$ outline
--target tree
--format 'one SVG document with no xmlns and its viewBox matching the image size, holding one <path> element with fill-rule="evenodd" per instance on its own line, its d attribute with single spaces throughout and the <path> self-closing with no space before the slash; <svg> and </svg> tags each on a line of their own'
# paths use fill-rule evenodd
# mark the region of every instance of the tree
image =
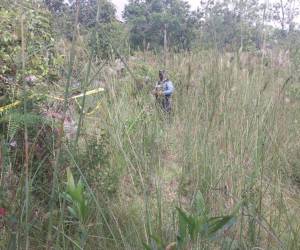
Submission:
<svg viewBox="0 0 300 250">
<path fill-rule="evenodd" d="M 52 13 L 58 14 L 65 11 L 67 7 L 66 1 L 62 0 L 43 0 L 44 3 L 47 7 Z"/>
<path fill-rule="evenodd" d="M 84 29 L 89 29 L 95 27 L 97 22 L 104 23 L 109 23 L 115 20 L 115 16 L 116 10 L 114 5 L 108 0 L 81 0 L 77 1 L 73 0 L 65 1 L 67 0 L 43 0 L 45 5 L 52 13 L 54 18 L 53 21 L 56 25 L 57 29 L 69 38 L 71 38 L 72 28 L 72 24 L 74 21 L 74 13 L 76 13 L 77 7 L 77 3 L 80 5 L 79 22 Z M 96 21 L 98 6 L 99 10 L 98 20 Z"/>
<path fill-rule="evenodd" d="M 169 46 L 173 48 L 186 49 L 190 47 L 195 34 L 194 26 L 192 16 L 189 10 L 190 7 L 187 2 L 180 0 L 147 0 L 149 1 L 141 0 L 130 0 L 128 5 L 125 6 L 125 10 L 123 16 L 126 22 L 130 27 L 130 41 L 135 48 L 145 48 L 149 46 L 153 49 L 156 48 L 161 48 L 164 44 L 164 34 L 166 34 Z"/>
<path fill-rule="evenodd" d="M 79 22 L 86 31 L 91 34 L 88 44 L 90 48 L 92 48 L 95 53 L 97 58 L 104 59 L 110 58 L 114 56 L 116 52 L 115 50 L 118 49 L 118 50 L 122 47 L 121 52 L 125 52 L 124 46 L 121 45 L 126 38 L 123 25 L 115 19 L 116 10 L 115 6 L 111 2 L 107 0 L 81 0 L 80 3 L 81 10 L 79 16 Z M 74 3 L 71 7 L 75 8 Z"/>
<path fill-rule="evenodd" d="M 115 57 L 119 57 L 121 55 L 128 55 L 129 51 L 127 41 L 127 33 L 123 25 L 117 21 L 113 21 L 109 23 L 99 23 L 96 30 L 96 35 L 95 39 L 89 39 L 89 46 L 94 48 L 95 54 L 98 59 L 110 59 Z"/>
<path fill-rule="evenodd" d="M 43 8 L 33 6 L 35 5 L 29 2 L 25 2 L 27 7 L 24 17 L 24 21 L 26 46 L 26 64 L 24 75 L 34 75 L 40 78 L 47 78 L 51 75 L 57 75 L 52 71 L 55 71 L 55 66 L 57 59 L 57 54 L 54 49 L 54 34 L 49 11 Z M 1 67 L 0 74 L 14 78 L 19 79 L 21 72 L 20 73 L 21 64 L 20 60 L 21 56 L 21 44 L 22 38 L 20 29 L 18 28 L 22 15 L 20 10 L 12 3 L 4 8 L 0 5 L 0 69 Z M 34 11 L 30 9 L 34 7 Z"/>
<path fill-rule="evenodd" d="M 299 5 L 298 1 L 294 0 L 277 0 L 277 2 L 275 2 L 271 8 L 272 14 L 272 19 L 280 24 L 281 28 L 282 35 L 286 35 L 286 33 L 293 31 L 295 26 L 295 20 L 296 18 L 299 14 Z"/>
<path fill-rule="evenodd" d="M 252 0 L 250 1 L 237 1 L 229 2 L 225 1 L 221 2 L 203 1 L 201 6 L 197 11 L 202 20 L 201 24 L 202 36 L 202 43 L 209 47 L 213 46 L 221 50 L 225 49 L 234 50 L 240 49 L 241 50 L 248 50 L 254 48 L 261 48 L 261 36 L 260 31 L 262 27 L 263 6 L 256 0 Z"/>
<path fill-rule="evenodd" d="M 108 23 L 112 22 L 115 18 L 116 10 L 115 6 L 109 1 L 107 0 L 81 0 L 80 3 L 80 7 L 79 20 L 80 24 L 87 28 L 90 28 L 95 26 L 97 22 L 104 23 Z M 98 7 L 99 9 L 99 13 L 98 20 L 96 21 Z M 76 9 L 75 3 L 73 3 L 72 8 Z"/>
</svg>

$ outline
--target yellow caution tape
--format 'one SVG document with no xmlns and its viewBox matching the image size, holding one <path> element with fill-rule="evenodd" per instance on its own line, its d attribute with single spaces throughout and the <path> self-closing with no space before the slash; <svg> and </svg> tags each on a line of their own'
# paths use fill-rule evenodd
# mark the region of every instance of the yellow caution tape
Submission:
<svg viewBox="0 0 300 250">
<path fill-rule="evenodd" d="M 77 104 L 80 110 L 83 108 L 81 106 L 77 99 L 74 99 L 76 104 Z"/>
<path fill-rule="evenodd" d="M 17 101 L 13 103 L 2 107 L 0 107 L 0 113 L 5 112 L 5 111 L 16 107 L 20 105 L 21 103 L 21 101 Z"/>
<path fill-rule="evenodd" d="M 95 108 L 91 111 L 85 114 L 89 116 L 94 114 L 100 107 L 101 106 L 101 102 L 98 102 L 98 103 Z"/>
<path fill-rule="evenodd" d="M 76 99 L 85 95 L 87 96 L 90 95 L 95 94 L 101 92 L 105 91 L 104 90 L 103 88 L 99 88 L 92 90 L 88 91 L 84 94 L 84 93 L 79 94 L 72 97 L 69 99 L 75 99 L 75 100 L 79 106 L 80 106 Z M 14 108 L 20 105 L 21 103 L 22 102 L 18 100 L 13 103 L 6 105 L 2 107 L 0 107 L 0 113 L 1 113 Z M 53 96 L 47 95 L 44 96 L 57 100 L 62 101 L 64 101 L 64 99 L 60 97 Z M 32 95 L 28 98 L 31 99 L 35 96 L 38 96 L 36 95 Z M 95 109 L 100 105 L 98 104 Z"/>
<path fill-rule="evenodd" d="M 43 95 L 49 98 L 54 99 L 60 101 L 64 101 L 64 99 L 60 97 L 53 96 L 49 95 Z"/>
<path fill-rule="evenodd" d="M 104 90 L 103 88 L 100 88 L 92 90 L 86 92 L 85 94 L 86 96 L 94 94 L 101 92 L 105 91 Z M 63 101 L 64 101 L 64 98 L 60 97 L 53 96 L 49 95 L 45 95 L 45 96 L 56 100 Z M 69 98 L 70 99 L 75 99 L 75 100 L 80 97 L 83 97 L 84 95 L 84 93 L 83 93 L 76 95 Z"/>
<path fill-rule="evenodd" d="M 0 107 L 0 113 L 5 112 L 7 110 L 13 109 L 14 108 L 18 106 L 22 103 L 20 100 L 18 100 L 13 103 Z M 26 98 L 31 99 L 35 97 L 35 95 L 32 95 Z"/>
<path fill-rule="evenodd" d="M 103 88 L 99 88 L 97 89 L 91 90 L 86 92 L 85 94 L 86 96 L 98 93 L 104 91 L 104 89 Z M 84 95 L 84 93 L 77 95 L 70 98 L 70 99 L 74 99 L 80 110 L 81 109 L 82 109 L 81 105 L 80 104 L 77 100 L 77 98 L 85 96 Z M 99 108 L 101 103 L 99 102 L 93 110 L 85 114 L 89 116 L 90 115 L 94 114 L 98 108 Z"/>
<path fill-rule="evenodd" d="M 84 95 L 88 96 L 89 95 L 95 94 L 101 92 L 105 91 L 104 90 L 103 88 L 96 88 L 98 89 L 91 90 L 86 92 L 85 94 L 83 93 L 80 94 L 72 97 L 69 99 L 76 99 L 80 97 L 83 97 Z"/>
</svg>

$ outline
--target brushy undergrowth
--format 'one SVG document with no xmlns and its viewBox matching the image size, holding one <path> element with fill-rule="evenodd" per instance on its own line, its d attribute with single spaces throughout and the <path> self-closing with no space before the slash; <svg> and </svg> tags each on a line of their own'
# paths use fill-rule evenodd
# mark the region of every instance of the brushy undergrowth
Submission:
<svg viewBox="0 0 300 250">
<path fill-rule="evenodd" d="M 13 155 L 17 147 L 23 144 L 14 137 L 23 131 L 8 122 L 8 131 L 14 131 L 14 135 L 1 139 L 1 160 L 4 167 L 1 171 L 1 207 L 5 208 L 6 214 L 1 216 L 1 248 L 14 247 L 24 249 L 25 227 L 29 232 L 30 249 L 40 249 L 48 246 L 58 249 L 177 249 L 249 249 L 257 247 L 268 249 L 296 249 L 300 247 L 299 234 L 300 229 L 297 215 L 299 211 L 299 115 L 300 105 L 297 95 L 293 95 L 296 84 L 295 80 L 286 82 L 290 76 L 289 65 L 282 69 L 279 77 L 276 67 L 269 64 L 242 65 L 237 58 L 228 62 L 225 56 L 211 52 L 199 52 L 194 54 L 176 54 L 169 57 L 167 71 L 176 88 L 173 100 L 173 111 L 170 118 L 159 111 L 150 93 L 155 80 L 155 73 L 160 66 L 160 57 L 150 54 L 144 55 L 138 54 L 128 60 L 128 66 L 138 79 L 134 79 L 127 70 L 120 75 L 110 74 L 102 75 L 98 82 L 105 85 L 105 91 L 94 97 L 87 97 L 86 114 L 77 146 L 71 138 L 63 141 L 54 196 L 54 205 L 51 212 L 53 220 L 51 242 L 47 237 L 50 212 L 47 203 L 51 195 L 48 185 L 53 181 L 51 169 L 55 160 L 56 139 L 52 131 L 57 131 L 58 125 L 49 121 L 43 124 L 47 147 L 39 150 L 47 150 L 46 160 L 38 160 L 36 154 L 31 153 L 30 168 L 30 188 L 29 225 L 24 225 L 24 177 L 20 169 L 22 160 Z M 41 138 L 37 134 L 29 144 L 32 150 L 42 146 Z M 203 196 L 199 208 L 199 193 Z M 70 172 L 67 184 L 67 168 Z M 74 119 L 79 119 L 75 110 Z M 10 113 L 10 122 L 15 117 Z M 74 178 L 70 185 L 71 172 Z M 74 191 L 69 187 L 74 182 Z"/>
<path fill-rule="evenodd" d="M 49 11 L 45 11 L 41 5 L 34 6 L 34 1 L 4 1 L 0 5 L 0 224 L 0 249 L 148 249 L 152 250 L 197 249 L 300 249 L 300 220 L 297 216 L 299 212 L 300 162 L 299 124 L 300 120 L 300 60 L 297 40 L 288 53 L 275 47 L 265 51 L 228 53 L 201 48 L 179 53 L 165 50 L 163 55 L 148 51 L 141 52 L 131 51 L 126 39 L 126 32 L 118 22 L 100 26 L 98 18 L 101 8 L 97 7 L 94 28 L 82 30 L 78 20 L 79 6 L 68 26 L 69 41 L 55 33 Z M 151 94 L 159 71 L 166 62 L 165 69 L 176 90 L 172 99 L 173 109 L 170 115 L 164 114 Z M 101 88 L 105 90 L 85 96 L 76 95 Z"/>
</svg>

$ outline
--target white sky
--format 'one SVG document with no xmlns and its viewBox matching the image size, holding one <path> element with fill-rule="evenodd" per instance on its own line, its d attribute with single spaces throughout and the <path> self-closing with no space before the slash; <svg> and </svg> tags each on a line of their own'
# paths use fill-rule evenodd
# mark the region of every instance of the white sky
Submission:
<svg viewBox="0 0 300 250">
<path fill-rule="evenodd" d="M 122 12 L 126 3 L 129 1 L 127 0 L 112 0 L 112 1 L 115 5 L 117 8 L 117 17 L 121 19 L 122 15 Z M 190 4 L 192 9 L 196 9 L 199 6 L 200 0 L 188 0 L 189 4 Z"/>
<path fill-rule="evenodd" d="M 129 1 L 127 0 L 111 0 L 115 5 L 117 9 L 117 15 L 118 19 L 122 20 L 122 13 L 124 9 L 125 4 Z M 191 6 L 191 9 L 194 10 L 199 6 L 200 0 L 187 0 Z M 271 3 L 277 1 L 275 0 L 261 0 L 261 2 L 267 2 Z M 300 15 L 297 19 L 297 22 L 300 23 Z M 300 0 L 296 0 L 296 2 L 299 1 L 300 3 Z"/>
</svg>

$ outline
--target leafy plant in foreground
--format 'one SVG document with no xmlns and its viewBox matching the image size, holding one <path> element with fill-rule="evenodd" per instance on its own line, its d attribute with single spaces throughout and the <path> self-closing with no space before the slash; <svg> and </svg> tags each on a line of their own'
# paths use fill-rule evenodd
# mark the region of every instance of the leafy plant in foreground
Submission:
<svg viewBox="0 0 300 250">
<path fill-rule="evenodd" d="M 79 232 L 81 243 L 80 245 L 83 246 L 87 238 L 87 232 L 85 227 L 85 223 L 87 218 L 89 214 L 88 200 L 87 199 L 84 190 L 84 186 L 81 180 L 79 180 L 77 184 L 75 183 L 73 175 L 69 167 L 67 170 L 67 181 L 66 192 L 63 193 L 63 196 L 68 203 L 70 204 L 67 208 L 73 218 L 79 221 Z"/>
<path fill-rule="evenodd" d="M 165 249 L 161 240 L 155 236 L 150 236 L 154 242 L 154 248 L 149 245 L 144 244 L 145 249 L 149 250 L 154 249 L 158 249 L 162 250 L 167 249 L 184 249 L 192 243 L 199 239 L 202 240 L 213 240 L 217 238 L 219 233 L 223 230 L 225 230 L 235 224 L 236 220 L 235 215 L 228 215 L 220 216 L 216 217 L 210 216 L 205 204 L 204 198 L 200 192 L 197 193 L 195 205 L 196 211 L 194 214 L 186 212 L 182 209 L 178 207 L 176 207 L 178 214 L 178 230 L 177 241 L 170 243 Z"/>
<path fill-rule="evenodd" d="M 70 169 L 69 167 L 67 170 L 67 181 L 66 192 L 63 193 L 64 198 L 72 205 L 68 206 L 68 210 L 73 217 L 79 220 L 80 223 L 84 223 L 86 218 L 87 218 L 88 212 L 88 207 L 87 200 L 84 193 L 84 188 L 83 184 L 81 180 L 79 180 L 77 184 L 75 183 L 73 175 Z"/>
</svg>

